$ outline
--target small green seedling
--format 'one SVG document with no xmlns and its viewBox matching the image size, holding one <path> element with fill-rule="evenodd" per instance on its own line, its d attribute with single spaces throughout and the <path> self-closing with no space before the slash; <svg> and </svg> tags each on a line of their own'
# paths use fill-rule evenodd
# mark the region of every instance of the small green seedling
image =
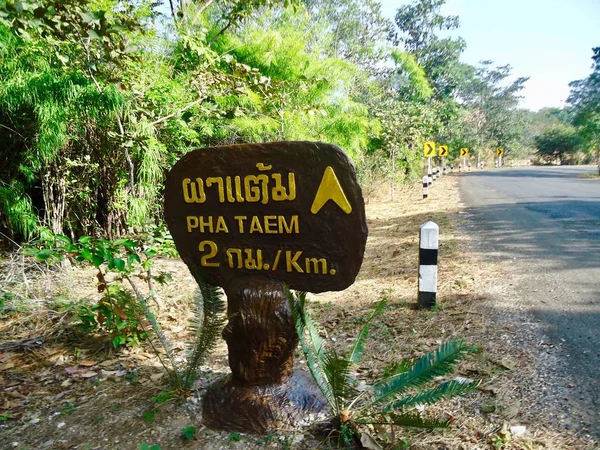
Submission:
<svg viewBox="0 0 600 450">
<path fill-rule="evenodd" d="M 233 433 L 230 433 L 229 438 L 228 437 L 229 442 L 233 442 L 233 441 L 237 442 L 241 441 L 242 437 L 239 433 L 235 432 L 231 432 Z"/>
<path fill-rule="evenodd" d="M 196 429 L 193 425 L 189 427 L 184 428 L 181 430 L 181 434 L 184 440 L 192 440 L 195 438 L 196 430 Z"/>
<path fill-rule="evenodd" d="M 142 416 L 146 422 L 151 422 L 154 418 L 158 411 L 157 407 L 147 412 L 142 413 Z"/>
<path fill-rule="evenodd" d="M 76 407 L 73 403 L 69 402 L 68 401 L 64 408 L 61 409 L 60 412 L 61 415 L 69 415 L 75 411 Z"/>
<path fill-rule="evenodd" d="M 161 448 L 159 444 L 150 445 L 146 443 L 141 443 L 140 446 L 139 450 L 161 450 Z"/>
</svg>

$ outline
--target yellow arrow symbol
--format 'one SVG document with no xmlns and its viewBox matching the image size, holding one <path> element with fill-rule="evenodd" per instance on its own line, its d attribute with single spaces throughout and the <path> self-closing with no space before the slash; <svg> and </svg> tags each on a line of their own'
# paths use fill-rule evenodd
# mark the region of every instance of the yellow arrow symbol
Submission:
<svg viewBox="0 0 600 450">
<path fill-rule="evenodd" d="M 325 170 L 324 174 L 314 199 L 311 209 L 311 214 L 317 214 L 321 209 L 329 200 L 333 200 L 346 214 L 350 214 L 352 212 L 352 208 L 345 194 L 342 189 L 338 179 L 332 167 L 328 166 Z"/>
</svg>

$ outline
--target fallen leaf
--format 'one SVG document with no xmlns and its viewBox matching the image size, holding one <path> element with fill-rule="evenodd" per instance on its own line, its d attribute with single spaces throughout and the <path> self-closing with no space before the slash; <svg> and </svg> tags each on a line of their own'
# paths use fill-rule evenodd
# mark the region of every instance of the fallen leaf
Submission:
<svg viewBox="0 0 600 450">
<path fill-rule="evenodd" d="M 150 376 L 150 379 L 155 382 L 163 378 L 164 374 L 165 373 L 158 373 Z"/>
<path fill-rule="evenodd" d="M 0 409 L 8 410 L 13 409 L 19 406 L 19 403 L 9 401 L 8 399 L 4 399 L 4 403 L 3 403 L 1 408 Z"/>
<path fill-rule="evenodd" d="M 374 424 L 373 426 L 378 438 L 383 441 L 387 441 L 388 439 L 388 425 L 380 424 Z"/>
<path fill-rule="evenodd" d="M 98 375 L 98 373 L 93 371 L 89 371 L 84 373 L 83 373 L 80 375 L 84 378 L 89 378 L 94 377 Z"/>
<path fill-rule="evenodd" d="M 82 366 L 86 367 L 90 367 L 94 366 L 98 364 L 98 362 L 90 360 L 85 360 L 87 361 L 80 362 L 79 365 Z"/>
<path fill-rule="evenodd" d="M 66 373 L 70 375 L 74 375 L 82 372 L 85 370 L 76 366 L 71 366 L 64 369 Z"/>
<path fill-rule="evenodd" d="M 506 370 L 513 370 L 517 365 L 517 363 L 513 361 L 509 360 L 502 360 L 497 363 Z"/>
<path fill-rule="evenodd" d="M 47 369 L 37 373 L 37 377 L 41 380 L 43 381 L 43 380 L 47 379 L 52 376 L 53 378 L 53 375 L 50 369 Z"/>
<path fill-rule="evenodd" d="M 58 394 L 51 398 L 51 401 L 55 401 L 60 399 L 64 397 L 71 392 L 72 392 L 72 390 L 68 390 L 63 392 L 62 392 Z"/>
<path fill-rule="evenodd" d="M 107 367 L 115 365 L 119 363 L 121 361 L 118 359 L 109 359 L 111 360 L 106 360 L 98 364 L 99 367 Z"/>
<path fill-rule="evenodd" d="M 512 419 L 516 417 L 520 411 L 521 407 L 521 403 L 520 401 L 516 401 L 514 402 L 509 404 L 505 406 L 501 412 L 501 415 L 507 419 Z"/>
<path fill-rule="evenodd" d="M 40 390 L 38 391 L 34 391 L 32 394 L 32 395 L 37 396 L 44 396 L 53 394 L 49 391 Z"/>
<path fill-rule="evenodd" d="M 5 394 L 13 398 L 20 398 L 18 399 L 26 398 L 26 396 L 17 391 L 10 391 Z"/>
<path fill-rule="evenodd" d="M 10 361 L 5 363 L 1 365 L 0 366 L 0 371 L 8 370 L 13 368 L 15 367 L 15 363 Z"/>
<path fill-rule="evenodd" d="M 362 446 L 366 449 L 373 450 L 383 450 L 383 447 L 379 444 L 377 442 L 371 435 L 365 432 L 361 432 L 361 442 Z"/>
</svg>

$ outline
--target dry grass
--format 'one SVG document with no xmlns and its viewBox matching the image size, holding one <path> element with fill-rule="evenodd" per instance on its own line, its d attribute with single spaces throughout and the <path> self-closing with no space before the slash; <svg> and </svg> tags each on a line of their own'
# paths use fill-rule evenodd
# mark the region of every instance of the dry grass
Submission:
<svg viewBox="0 0 600 450">
<path fill-rule="evenodd" d="M 455 176 L 435 183 L 427 200 L 423 200 L 419 183 L 395 189 L 395 201 L 387 201 L 389 185 L 367 200 L 367 212 L 370 233 L 362 269 L 354 285 L 344 291 L 309 296 L 311 311 L 329 345 L 346 349 L 376 301 L 387 298 L 388 310 L 374 323 L 363 363 L 356 368 L 357 376 L 369 383 L 391 362 L 423 355 L 448 338 L 462 338 L 482 348 L 482 352 L 458 365 L 456 375 L 482 380 L 480 392 L 426 409 L 426 414 L 453 418 L 451 429 L 429 432 L 381 429 L 371 431 L 386 440 L 388 448 L 437 449 L 595 449 L 594 442 L 557 429 L 540 419 L 539 411 L 531 410 L 533 391 L 526 387 L 535 370 L 531 349 L 518 347 L 513 338 L 519 332 L 518 325 L 500 324 L 488 315 L 489 286 L 503 275 L 495 265 L 477 260 L 468 251 L 469 237 L 458 233 L 462 212 Z M 0 350 L 0 416 L 10 413 L 14 417 L 4 422 L 0 448 L 13 448 L 11 442 L 19 442 L 15 448 L 136 448 L 142 442 L 159 443 L 163 449 L 198 448 L 315 448 L 324 444 L 304 430 L 295 430 L 270 437 L 242 436 L 241 442 L 230 441 L 230 434 L 208 430 L 201 425 L 200 394 L 209 380 L 227 371 L 227 347 L 221 342 L 205 370 L 207 379 L 198 383 L 198 391 L 182 405 L 171 402 L 162 407 L 150 423 L 139 416 L 153 408 L 152 398 L 165 383 L 157 359 L 143 347 L 112 353 L 92 338 L 82 340 L 72 334 L 72 317 L 67 311 L 57 312 L 59 300 L 97 300 L 93 270 L 67 269 L 49 279 L 46 273 L 39 273 L 23 298 L 36 296 L 39 300 L 25 312 L 5 318 L 0 327 L 0 341 L 22 342 L 30 336 L 43 336 L 41 344 Z M 188 334 L 186 326 L 194 283 L 186 268 L 180 261 L 160 260 L 160 269 L 170 272 L 175 280 L 159 292 L 165 306 L 158 315 L 178 351 L 183 352 Z M 438 306 L 433 312 L 416 309 L 419 225 L 431 219 L 440 226 Z M 65 374 L 65 370 L 88 360 L 104 364 L 95 377 L 86 378 Z M 184 443 L 179 436 L 181 428 L 195 424 L 199 431 L 196 441 Z M 528 428 L 524 437 L 511 437 L 510 426 L 524 425 Z M 75 405 L 71 412 L 63 415 L 66 405 Z"/>
</svg>

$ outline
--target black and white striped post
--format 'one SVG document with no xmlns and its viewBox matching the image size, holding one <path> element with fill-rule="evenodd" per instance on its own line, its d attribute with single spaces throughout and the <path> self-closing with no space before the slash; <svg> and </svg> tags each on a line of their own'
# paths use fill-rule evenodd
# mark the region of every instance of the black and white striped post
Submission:
<svg viewBox="0 0 600 450">
<path fill-rule="evenodd" d="M 428 157 L 427 160 L 427 167 L 428 181 L 428 185 L 431 185 L 433 181 L 431 163 L 431 157 Z"/>
<path fill-rule="evenodd" d="M 439 226 L 431 220 L 420 226 L 419 274 L 418 297 L 419 308 L 432 308 L 436 303 L 437 281 L 437 265 L 439 238 Z"/>
<path fill-rule="evenodd" d="M 445 161 L 445 157 L 444 160 L 444 161 L 442 165 L 442 175 L 444 175 L 444 177 L 447 173 L 447 166 Z"/>
<path fill-rule="evenodd" d="M 462 165 L 459 163 L 458 168 L 460 173 L 461 171 L 462 173 Z"/>
<path fill-rule="evenodd" d="M 433 168 L 432 169 L 432 177 L 433 181 L 436 181 L 437 179 L 437 175 L 435 167 Z"/>
<path fill-rule="evenodd" d="M 423 199 L 426 199 L 428 196 L 428 189 L 429 183 L 428 176 L 424 176 L 422 180 L 423 184 Z"/>
<path fill-rule="evenodd" d="M 468 165 L 468 170 L 470 173 L 471 169 L 471 162 L 469 162 Z"/>
<path fill-rule="evenodd" d="M 450 168 L 450 172 L 453 173 L 454 168 L 454 164 L 452 163 L 451 162 Z"/>
</svg>

